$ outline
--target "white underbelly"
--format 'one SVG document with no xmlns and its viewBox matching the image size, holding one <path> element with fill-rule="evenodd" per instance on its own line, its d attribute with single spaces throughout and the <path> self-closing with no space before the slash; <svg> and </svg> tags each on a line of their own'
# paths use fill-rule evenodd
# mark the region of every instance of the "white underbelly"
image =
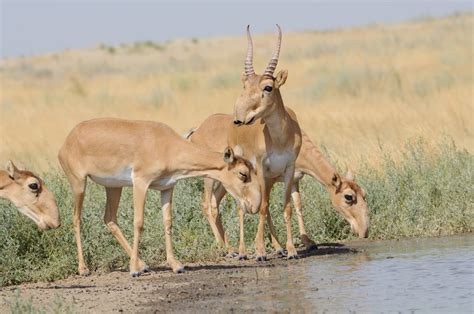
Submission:
<svg viewBox="0 0 474 314">
<path fill-rule="evenodd" d="M 89 175 L 90 178 L 95 182 L 106 187 L 118 187 L 131 186 L 133 185 L 132 174 L 132 167 L 127 167 L 118 172 L 113 174 L 99 175 Z"/>
<path fill-rule="evenodd" d="M 132 177 L 133 169 L 128 167 L 118 172 L 113 174 L 103 175 L 89 175 L 90 178 L 95 182 L 106 187 L 129 187 L 133 186 L 133 179 Z M 171 176 L 168 176 L 158 178 L 151 182 L 150 188 L 158 190 L 165 190 L 170 188 L 174 186 L 179 178 Z"/>
<path fill-rule="evenodd" d="M 173 187 L 177 182 L 177 178 L 172 176 L 167 176 L 169 177 L 164 177 L 156 180 L 151 183 L 150 188 L 157 190 L 166 190 Z"/>
<path fill-rule="evenodd" d="M 272 152 L 272 153 L 266 155 L 263 159 L 263 167 L 265 171 L 265 176 L 269 178 L 275 178 L 283 175 L 288 166 L 293 160 L 293 154 L 289 152 L 279 153 Z"/>
</svg>

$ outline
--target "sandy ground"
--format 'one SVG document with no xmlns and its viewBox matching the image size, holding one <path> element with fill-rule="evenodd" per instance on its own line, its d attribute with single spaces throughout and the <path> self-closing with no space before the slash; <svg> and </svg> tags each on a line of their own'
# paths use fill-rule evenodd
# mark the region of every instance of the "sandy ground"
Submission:
<svg viewBox="0 0 474 314">
<path fill-rule="evenodd" d="M 31 298 L 35 306 L 46 307 L 59 299 L 65 304 L 71 305 L 76 312 L 100 313 L 135 312 L 148 313 L 171 312 L 208 312 L 259 311 L 251 306 L 251 298 L 235 298 L 246 294 L 251 286 L 252 294 L 262 293 L 265 288 L 265 273 L 272 272 L 277 272 L 283 268 L 305 262 L 309 259 L 322 259 L 341 254 L 351 254 L 356 252 L 357 242 L 344 245 L 338 244 L 321 245 L 317 250 L 309 252 L 303 250 L 299 252 L 300 258 L 296 260 L 289 260 L 270 254 L 267 262 L 256 262 L 253 258 L 245 261 L 229 258 L 224 258 L 213 263 L 193 264 L 185 264 L 186 272 L 182 274 L 174 274 L 166 267 L 156 268 L 136 279 L 132 279 L 127 271 L 116 271 L 104 274 L 94 274 L 87 277 L 75 276 L 62 280 L 46 283 L 31 283 L 14 286 L 0 288 L 0 313 L 8 312 L 17 289 L 21 289 L 21 296 L 25 299 Z M 285 311 L 290 309 L 277 309 Z"/>
</svg>

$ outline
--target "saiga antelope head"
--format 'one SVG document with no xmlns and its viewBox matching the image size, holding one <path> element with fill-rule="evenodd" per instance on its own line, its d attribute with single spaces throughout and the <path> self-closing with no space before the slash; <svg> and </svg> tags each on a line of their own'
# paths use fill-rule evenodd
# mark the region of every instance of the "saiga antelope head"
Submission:
<svg viewBox="0 0 474 314">
<path fill-rule="evenodd" d="M 228 166 L 224 173 L 225 179 L 222 183 L 228 192 L 239 201 L 241 209 L 244 213 L 256 214 L 259 211 L 261 202 L 261 195 L 260 186 L 258 182 L 256 172 L 252 165 L 249 161 L 238 155 L 229 147 L 227 147 L 224 152 L 224 160 Z"/>
<path fill-rule="evenodd" d="M 35 222 L 38 227 L 43 230 L 59 228 L 60 224 L 60 220 L 59 211 L 53 194 L 45 185 L 42 179 L 31 172 L 26 170 L 21 170 L 14 165 L 10 160 L 6 165 L 6 170 L 8 177 L 6 184 L 0 187 L 0 197 L 10 200 L 16 206 L 20 212 Z"/>
<path fill-rule="evenodd" d="M 281 45 L 282 34 L 280 26 L 277 23 L 278 33 L 278 39 L 271 59 L 262 75 L 256 74 L 253 67 L 253 45 L 250 33 L 249 26 L 247 26 L 247 35 L 248 43 L 247 56 L 245 60 L 245 70 L 242 74 L 243 91 L 235 103 L 234 114 L 234 124 L 238 125 L 251 124 L 259 118 L 264 118 L 270 114 L 278 106 L 283 104 L 279 88 L 285 83 L 288 73 L 285 69 L 281 71 L 275 77 L 273 76 L 278 62 Z"/>
<path fill-rule="evenodd" d="M 366 193 L 354 180 L 355 178 L 352 172 L 348 171 L 344 178 L 334 173 L 329 191 L 332 204 L 337 211 L 350 223 L 352 231 L 360 237 L 358 238 L 367 238 L 369 231 L 369 209 L 365 199 Z"/>
</svg>

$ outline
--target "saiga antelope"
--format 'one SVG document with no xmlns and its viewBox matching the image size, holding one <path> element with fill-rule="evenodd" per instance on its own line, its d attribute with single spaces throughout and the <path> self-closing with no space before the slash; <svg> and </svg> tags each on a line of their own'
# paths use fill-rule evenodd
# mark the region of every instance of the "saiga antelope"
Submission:
<svg viewBox="0 0 474 314">
<path fill-rule="evenodd" d="M 53 193 L 45 186 L 44 182 L 41 178 L 29 171 L 17 167 L 12 161 L 7 161 L 6 170 L 0 170 L 0 198 L 6 199 L 10 201 L 17 207 L 20 212 L 32 220 L 41 230 L 54 229 L 60 227 L 60 217 L 58 208 L 55 201 Z"/>
<path fill-rule="evenodd" d="M 294 181 L 292 192 L 292 197 L 297 216 L 300 238 L 307 249 L 311 249 L 316 247 L 315 243 L 308 236 L 305 230 L 299 188 L 299 182 L 305 174 L 312 176 L 326 187 L 332 203 L 337 212 L 343 216 L 345 220 L 350 223 L 352 231 L 362 238 L 368 236 L 369 221 L 367 204 L 365 200 L 365 192 L 354 180 L 354 176 L 350 170 L 345 177 L 338 174 L 334 167 L 326 160 L 304 131 L 302 131 L 302 146 L 296 161 Z M 232 116 L 225 114 L 214 114 L 202 122 L 200 126 L 189 131 L 186 138 L 200 146 L 217 152 L 227 145 L 227 135 L 228 127 L 232 122 Z M 218 186 L 214 187 L 213 181 L 205 178 L 203 204 L 203 211 L 210 224 L 217 242 L 223 246 L 229 248 L 229 253 L 233 253 L 228 243 L 222 224 L 219 211 L 219 205 L 226 191 Z M 241 221 L 240 230 L 239 258 L 246 258 L 245 243 L 243 237 L 243 216 L 239 215 Z"/>
<path fill-rule="evenodd" d="M 295 168 L 295 162 L 301 147 L 301 131 L 295 115 L 288 113 L 285 109 L 280 92 L 280 88 L 286 81 L 288 73 L 285 69 L 273 77 L 278 62 L 282 35 L 280 27 L 278 26 L 278 40 L 272 57 L 263 74 L 258 76 L 253 69 L 253 45 L 248 25 L 247 30 L 248 47 L 244 73 L 241 78 L 243 85 L 243 89 L 234 106 L 234 120 L 228 130 L 228 146 L 233 147 L 238 146 L 248 160 L 255 162 L 258 180 L 262 190 L 262 202 L 260 210 L 258 229 L 255 242 L 257 260 L 262 261 L 266 259 L 266 255 L 264 243 L 264 226 L 267 221 L 272 237 L 272 242 L 277 251 L 282 253 L 283 249 L 277 239 L 268 209 L 271 188 L 279 178 L 283 178 L 284 186 L 284 197 L 283 202 L 287 236 L 286 248 L 288 252 L 288 258 L 293 258 L 298 255 L 293 243 L 291 221 L 292 212 L 290 204 L 290 200 Z"/>
<path fill-rule="evenodd" d="M 80 275 L 87 275 L 89 271 L 83 257 L 80 230 L 80 223 L 87 177 L 105 187 L 107 199 L 104 220 L 109 229 L 130 257 L 130 274 L 135 277 L 148 270 L 146 264 L 140 260 L 138 250 L 143 224 L 146 193 L 149 188 L 161 191 L 161 201 L 165 234 L 167 261 L 174 272 L 181 272 L 185 269 L 174 256 L 171 237 L 172 227 L 172 217 L 171 208 L 173 187 L 178 180 L 191 177 L 204 176 L 221 182 L 227 191 L 236 198 L 244 211 L 254 213 L 258 211 L 261 200 L 260 188 L 252 165 L 246 160 L 235 155 L 231 148 L 226 148 L 223 155 L 202 148 L 181 138 L 177 133 L 164 124 L 156 122 L 125 120 L 108 118 L 86 121 L 79 124 L 70 132 L 59 152 L 59 160 L 71 186 L 74 196 L 74 213 L 73 222 L 78 254 L 78 270 Z M 133 190 L 134 218 L 134 232 L 133 247 L 129 245 L 117 223 L 117 213 L 121 192 L 123 186 L 131 186 Z"/>
</svg>

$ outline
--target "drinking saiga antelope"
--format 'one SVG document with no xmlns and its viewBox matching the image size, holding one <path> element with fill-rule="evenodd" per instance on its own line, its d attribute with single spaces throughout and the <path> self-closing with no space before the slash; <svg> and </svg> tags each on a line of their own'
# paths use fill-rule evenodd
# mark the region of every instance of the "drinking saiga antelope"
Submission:
<svg viewBox="0 0 474 314">
<path fill-rule="evenodd" d="M 12 202 L 18 209 L 21 213 L 31 219 L 41 230 L 54 229 L 60 227 L 60 217 L 53 193 L 45 186 L 44 182 L 40 177 L 29 171 L 16 166 L 12 161 L 8 161 L 5 170 L 0 170 L 0 198 L 6 199 Z"/>
<path fill-rule="evenodd" d="M 344 219 L 350 223 L 352 231 L 361 238 L 368 237 L 369 221 L 368 208 L 365 198 L 365 191 L 355 182 L 353 173 L 349 171 L 345 176 L 341 176 L 325 158 L 312 142 L 306 133 L 302 130 L 302 146 L 296 161 L 296 165 L 292 195 L 293 202 L 296 212 L 298 222 L 300 239 L 308 250 L 316 247 L 315 243 L 309 237 L 305 231 L 299 187 L 299 182 L 305 174 L 310 175 L 324 185 L 329 195 L 334 208 Z M 200 146 L 217 152 L 227 145 L 228 126 L 232 123 L 233 117 L 227 114 L 214 114 L 202 122 L 200 126 L 189 131 L 186 137 L 192 142 Z M 230 253 L 234 253 L 229 245 L 222 224 L 219 211 L 219 205 L 226 191 L 218 185 L 213 187 L 214 181 L 205 178 L 203 204 L 203 210 L 218 243 L 228 248 Z M 240 258 L 246 258 L 245 246 L 243 236 L 243 216 L 239 214 L 241 226 L 239 253 Z M 259 125 L 259 121 L 255 123 Z M 263 124 L 259 126 L 263 128 Z"/>
<path fill-rule="evenodd" d="M 183 266 L 174 256 L 172 245 L 172 214 L 171 209 L 173 188 L 177 181 L 184 178 L 203 176 L 221 182 L 227 191 L 238 200 L 238 204 L 246 212 L 254 213 L 259 210 L 261 199 L 260 187 L 256 178 L 256 174 L 250 162 L 234 154 L 232 148 L 226 148 L 223 154 L 204 149 L 183 139 L 169 127 L 162 123 L 105 118 L 86 121 L 79 124 L 70 132 L 59 152 L 59 160 L 71 186 L 74 196 L 74 213 L 73 222 L 78 254 L 78 270 L 80 275 L 87 275 L 89 271 L 83 257 L 80 229 L 81 215 L 87 178 L 105 187 L 107 197 L 104 220 L 109 229 L 130 257 L 130 273 L 134 278 L 149 269 L 139 257 L 139 245 L 143 224 L 146 193 L 149 188 L 161 191 L 161 203 L 164 223 L 167 260 L 173 271 L 178 273 L 184 270 Z M 117 223 L 117 213 L 121 192 L 123 186 L 131 186 L 133 190 L 134 222 L 134 231 L 133 246 L 129 245 Z"/>
</svg>

